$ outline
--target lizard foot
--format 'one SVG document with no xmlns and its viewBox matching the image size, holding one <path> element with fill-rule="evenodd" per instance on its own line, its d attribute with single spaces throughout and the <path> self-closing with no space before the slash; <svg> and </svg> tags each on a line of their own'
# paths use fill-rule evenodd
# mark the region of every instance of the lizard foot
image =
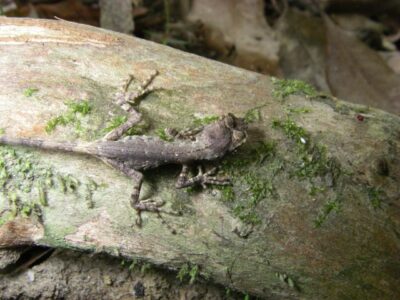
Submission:
<svg viewBox="0 0 400 300">
<path fill-rule="evenodd" d="M 192 178 L 188 178 L 188 167 L 184 165 L 182 171 L 175 186 L 178 188 L 191 187 L 189 186 L 201 185 L 205 189 L 207 184 L 220 185 L 230 185 L 231 183 L 230 179 L 226 177 L 218 177 L 214 175 L 217 173 L 217 168 L 215 167 L 205 173 L 200 165 L 198 168 L 198 174 Z"/>
<path fill-rule="evenodd" d="M 154 212 L 158 214 L 163 211 L 159 208 L 163 206 L 165 202 L 163 201 L 157 201 L 150 199 L 146 199 L 148 200 L 143 200 L 136 203 L 132 205 L 134 209 L 135 209 L 137 213 L 137 217 L 135 221 L 135 224 L 139 227 L 141 227 L 142 223 L 142 219 L 141 214 L 143 211 Z"/>
<path fill-rule="evenodd" d="M 172 140 L 189 140 L 193 141 L 196 140 L 196 135 L 200 132 L 201 132 L 203 128 L 202 126 L 200 127 L 192 128 L 179 131 L 173 128 L 166 128 L 165 130 L 165 134 Z"/>
</svg>

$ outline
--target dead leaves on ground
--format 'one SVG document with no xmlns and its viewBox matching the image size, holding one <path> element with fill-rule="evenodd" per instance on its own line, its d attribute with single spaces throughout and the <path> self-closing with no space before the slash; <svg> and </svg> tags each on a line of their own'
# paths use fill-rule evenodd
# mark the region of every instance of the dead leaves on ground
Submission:
<svg viewBox="0 0 400 300">
<path fill-rule="evenodd" d="M 255 71 L 275 75 L 279 73 L 278 60 L 279 43 L 276 39 L 273 31 L 266 21 L 264 14 L 264 0 L 247 0 L 239 1 L 221 0 L 217 1 L 213 0 L 202 0 L 200 1 L 194 1 L 188 19 L 194 22 L 199 21 L 205 25 L 205 42 L 219 53 L 219 57 L 222 61 Z"/>
<path fill-rule="evenodd" d="M 332 93 L 336 96 L 354 102 L 381 108 L 392 113 L 400 114 L 400 76 L 393 71 L 376 51 L 370 48 L 350 33 L 346 32 L 333 23 L 327 16 L 324 20 L 326 31 L 326 75 L 328 83 Z"/>
<path fill-rule="evenodd" d="M 218 53 L 217 58 L 222 61 L 262 73 L 290 78 L 300 79 L 312 84 L 321 90 L 330 92 L 335 96 L 349 101 L 383 109 L 392 113 L 400 114 L 400 78 L 398 74 L 399 54 L 394 43 L 384 36 L 385 26 L 362 15 L 353 14 L 337 16 L 337 22 L 323 12 L 316 14 L 314 10 L 300 10 L 294 7 L 288 6 L 276 22 L 272 22 L 265 14 L 265 2 L 257 0 L 235 1 L 224 0 L 216 2 L 211 0 L 194 0 L 189 20 L 201 22 L 205 27 L 205 43 Z M 343 1 L 325 1 L 325 7 L 332 10 L 344 8 Z M 369 0 L 370 4 L 364 3 L 363 10 L 374 4 Z M 370 47 L 381 48 L 381 53 Z M 356 4 L 357 0 L 351 1 Z"/>
</svg>

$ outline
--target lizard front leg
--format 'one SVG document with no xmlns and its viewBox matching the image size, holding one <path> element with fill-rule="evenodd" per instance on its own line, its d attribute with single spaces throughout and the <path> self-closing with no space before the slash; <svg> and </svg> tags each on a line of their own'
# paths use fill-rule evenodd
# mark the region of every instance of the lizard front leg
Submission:
<svg viewBox="0 0 400 300">
<path fill-rule="evenodd" d="M 173 140 L 192 140 L 192 141 L 196 139 L 196 135 L 203 130 L 204 127 L 203 126 L 199 126 L 199 127 L 188 129 L 186 129 L 179 131 L 173 128 L 166 128 L 165 131 L 166 135 Z"/>
<path fill-rule="evenodd" d="M 183 165 L 182 170 L 175 185 L 175 187 L 179 189 L 181 188 L 194 186 L 200 184 L 204 188 L 206 188 L 206 184 L 223 185 L 227 185 L 231 184 L 230 178 L 219 178 L 212 175 L 215 175 L 217 168 L 213 168 L 210 170 L 204 173 L 201 166 L 198 167 L 198 174 L 190 179 L 189 176 L 189 165 Z"/>
</svg>

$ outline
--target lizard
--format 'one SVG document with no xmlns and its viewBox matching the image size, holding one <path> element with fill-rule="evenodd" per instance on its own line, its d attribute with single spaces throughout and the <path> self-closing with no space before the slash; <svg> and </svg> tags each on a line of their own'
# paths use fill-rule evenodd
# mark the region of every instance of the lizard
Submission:
<svg viewBox="0 0 400 300">
<path fill-rule="evenodd" d="M 230 113 L 221 117 L 212 123 L 190 130 L 184 130 L 180 132 L 168 129 L 167 133 L 174 139 L 170 141 L 165 141 L 157 137 L 147 136 L 146 135 L 122 137 L 129 129 L 141 120 L 141 113 L 136 110 L 133 105 L 142 97 L 156 89 L 150 85 L 159 72 L 153 71 L 139 86 L 135 92 L 128 92 L 128 88 L 134 78 L 131 74 L 121 91 L 116 94 L 116 103 L 130 114 L 125 123 L 114 129 L 102 139 L 90 142 L 55 141 L 31 138 L 19 138 L 4 136 L 0 136 L 0 144 L 33 147 L 48 150 L 86 154 L 96 157 L 132 179 L 133 185 L 130 202 L 131 207 L 137 211 L 137 217 L 135 223 L 140 227 L 142 223 L 141 211 L 160 212 L 160 208 L 163 204 L 150 199 L 144 200 L 139 200 L 140 191 L 144 177 L 142 171 L 168 164 L 177 164 L 183 166 L 175 185 L 176 189 L 198 185 L 205 187 L 208 184 L 226 185 L 231 183 L 229 178 L 219 178 L 215 175 L 216 167 L 204 173 L 200 166 L 197 176 L 189 178 L 190 166 L 196 162 L 209 161 L 220 159 L 226 154 L 233 151 L 245 142 L 247 137 L 247 125 L 243 118 L 239 118 Z"/>
</svg>

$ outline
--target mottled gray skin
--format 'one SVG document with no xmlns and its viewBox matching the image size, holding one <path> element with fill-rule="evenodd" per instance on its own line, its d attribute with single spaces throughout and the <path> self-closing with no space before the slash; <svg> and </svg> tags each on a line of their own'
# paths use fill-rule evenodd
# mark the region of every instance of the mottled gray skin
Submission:
<svg viewBox="0 0 400 300">
<path fill-rule="evenodd" d="M 243 119 L 237 118 L 231 113 L 217 121 L 197 130 L 195 134 L 188 132 L 172 142 L 164 141 L 156 137 L 144 136 L 134 136 L 115 141 L 111 140 L 103 140 L 87 143 L 60 142 L 21 138 L 0 137 L 0 144 L 34 147 L 49 150 L 89 154 L 98 158 L 122 172 L 134 180 L 131 204 L 139 214 L 137 225 L 141 224 L 140 211 L 152 211 L 159 212 L 160 203 L 156 203 L 148 200 L 139 202 L 139 197 L 143 176 L 139 171 L 157 167 L 166 164 L 179 164 L 184 166 L 176 184 L 177 189 L 200 184 L 204 186 L 208 184 L 229 184 L 229 179 L 212 176 L 215 170 L 204 173 L 200 169 L 198 175 L 192 178 L 188 178 L 189 168 L 188 166 L 198 161 L 211 161 L 222 157 L 227 153 L 235 149 L 245 142 L 247 135 L 246 131 L 247 127 Z"/>
<path fill-rule="evenodd" d="M 207 125 L 197 134 L 190 139 L 181 139 L 170 142 L 164 141 L 157 137 L 147 136 L 133 136 L 127 137 L 121 140 L 113 141 L 103 140 L 87 143 L 59 142 L 25 138 L 0 137 L 0 144 L 34 147 L 49 150 L 80 153 L 95 156 L 106 161 L 113 160 L 123 162 L 131 168 L 138 171 L 154 168 L 167 164 L 179 164 L 183 165 L 190 164 L 197 161 L 208 161 L 217 159 L 223 157 L 226 153 L 235 149 L 246 141 L 246 127 L 242 119 L 238 118 L 230 114 L 211 124 Z"/>
</svg>

